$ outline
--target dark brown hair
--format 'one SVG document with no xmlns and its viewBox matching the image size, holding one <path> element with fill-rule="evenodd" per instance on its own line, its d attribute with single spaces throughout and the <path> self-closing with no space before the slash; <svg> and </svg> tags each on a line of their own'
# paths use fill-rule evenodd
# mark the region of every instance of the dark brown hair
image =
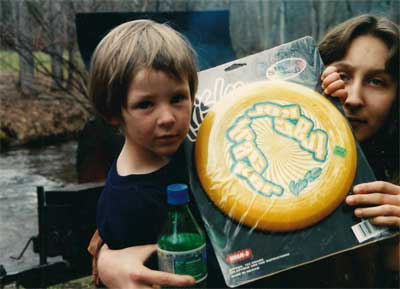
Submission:
<svg viewBox="0 0 400 289">
<path fill-rule="evenodd" d="M 362 15 L 350 19 L 332 28 L 321 40 L 318 45 L 320 54 L 325 64 L 329 64 L 344 58 L 353 40 L 358 37 L 364 35 L 371 35 L 383 41 L 389 49 L 389 56 L 386 65 L 386 69 L 391 76 L 396 80 L 398 79 L 399 67 L 399 27 L 393 22 L 386 18 L 380 18 L 370 15 Z"/>
</svg>

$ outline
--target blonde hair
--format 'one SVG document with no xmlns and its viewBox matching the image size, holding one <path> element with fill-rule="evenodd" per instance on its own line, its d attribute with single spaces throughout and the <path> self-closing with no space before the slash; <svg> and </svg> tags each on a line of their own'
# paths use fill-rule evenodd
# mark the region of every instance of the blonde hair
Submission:
<svg viewBox="0 0 400 289">
<path fill-rule="evenodd" d="M 198 82 L 195 52 L 183 35 L 176 31 L 166 24 L 162 24 L 149 20 L 136 20 L 124 23 L 116 27 L 105 36 L 98 45 L 91 60 L 91 68 L 89 78 L 89 96 L 98 114 L 108 121 L 114 118 L 121 120 L 121 108 L 126 106 L 128 89 L 131 82 L 140 70 L 150 68 L 162 71 L 177 78 L 181 81 L 188 80 L 192 100 L 197 90 Z"/>
</svg>

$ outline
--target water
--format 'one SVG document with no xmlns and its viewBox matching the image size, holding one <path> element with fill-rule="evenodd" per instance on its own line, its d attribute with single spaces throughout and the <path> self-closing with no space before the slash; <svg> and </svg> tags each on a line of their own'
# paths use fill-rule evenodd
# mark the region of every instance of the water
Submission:
<svg viewBox="0 0 400 289">
<path fill-rule="evenodd" d="M 9 256 L 17 256 L 23 248 L 30 237 L 38 234 L 37 211 L 36 186 L 52 187 L 70 183 L 76 183 L 75 154 L 77 146 L 75 141 L 70 142 L 57 145 L 48 146 L 44 148 L 35 148 L 11 150 L 0 154 L 0 262 L 9 273 L 22 270 L 39 264 L 39 256 L 33 252 L 32 245 L 28 248 L 21 260 L 12 260 Z"/>
</svg>

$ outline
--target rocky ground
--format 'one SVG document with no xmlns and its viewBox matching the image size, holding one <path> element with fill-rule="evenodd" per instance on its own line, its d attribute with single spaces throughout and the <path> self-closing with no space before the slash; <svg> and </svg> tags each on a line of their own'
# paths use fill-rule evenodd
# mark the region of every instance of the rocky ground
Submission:
<svg viewBox="0 0 400 289">
<path fill-rule="evenodd" d="M 62 94 L 49 91 L 33 96 L 23 94 L 16 89 L 16 77 L 11 74 L 6 74 L 2 73 L 0 76 L 0 144 L 2 149 L 12 146 L 17 146 L 40 143 L 40 144 L 68 139 L 75 137 L 82 128 L 87 118 L 87 113 L 73 99 L 66 97 Z"/>
</svg>

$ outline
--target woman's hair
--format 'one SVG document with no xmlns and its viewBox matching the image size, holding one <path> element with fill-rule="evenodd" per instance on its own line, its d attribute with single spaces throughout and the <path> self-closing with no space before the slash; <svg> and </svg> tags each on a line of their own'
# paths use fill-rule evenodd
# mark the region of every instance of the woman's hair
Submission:
<svg viewBox="0 0 400 289">
<path fill-rule="evenodd" d="M 361 144 L 364 151 L 378 179 L 390 180 L 398 183 L 399 179 L 399 85 L 398 81 L 399 77 L 399 47 L 400 35 L 398 25 L 386 18 L 381 18 L 370 15 L 362 15 L 350 19 L 332 28 L 321 40 L 318 45 L 319 51 L 323 62 L 327 65 L 340 60 L 344 58 L 353 40 L 359 36 L 368 35 L 374 36 L 384 42 L 389 50 L 389 56 L 385 66 L 386 71 L 391 75 L 397 86 L 396 97 L 389 114 L 384 124 L 373 138 Z"/>
<path fill-rule="evenodd" d="M 319 50 L 321 57 L 326 65 L 344 58 L 353 40 L 358 37 L 364 35 L 370 35 L 379 39 L 385 43 L 389 50 L 389 56 L 386 65 L 387 72 L 396 80 L 398 79 L 399 69 L 399 27 L 393 22 L 386 18 L 380 18 L 370 15 L 362 15 L 350 19 L 332 28 L 321 40 L 318 45 Z"/>
<path fill-rule="evenodd" d="M 145 69 L 153 69 L 162 71 L 181 81 L 188 81 L 191 96 L 193 100 L 197 89 L 198 81 L 195 52 L 183 35 L 179 33 L 167 25 L 148 20 L 137 20 L 124 23 L 116 27 L 105 36 L 98 45 L 92 57 L 89 79 L 89 96 L 98 114 L 108 121 L 115 119 L 122 120 L 121 109 L 126 106 L 128 90 L 132 81 L 139 71 Z"/>
</svg>

